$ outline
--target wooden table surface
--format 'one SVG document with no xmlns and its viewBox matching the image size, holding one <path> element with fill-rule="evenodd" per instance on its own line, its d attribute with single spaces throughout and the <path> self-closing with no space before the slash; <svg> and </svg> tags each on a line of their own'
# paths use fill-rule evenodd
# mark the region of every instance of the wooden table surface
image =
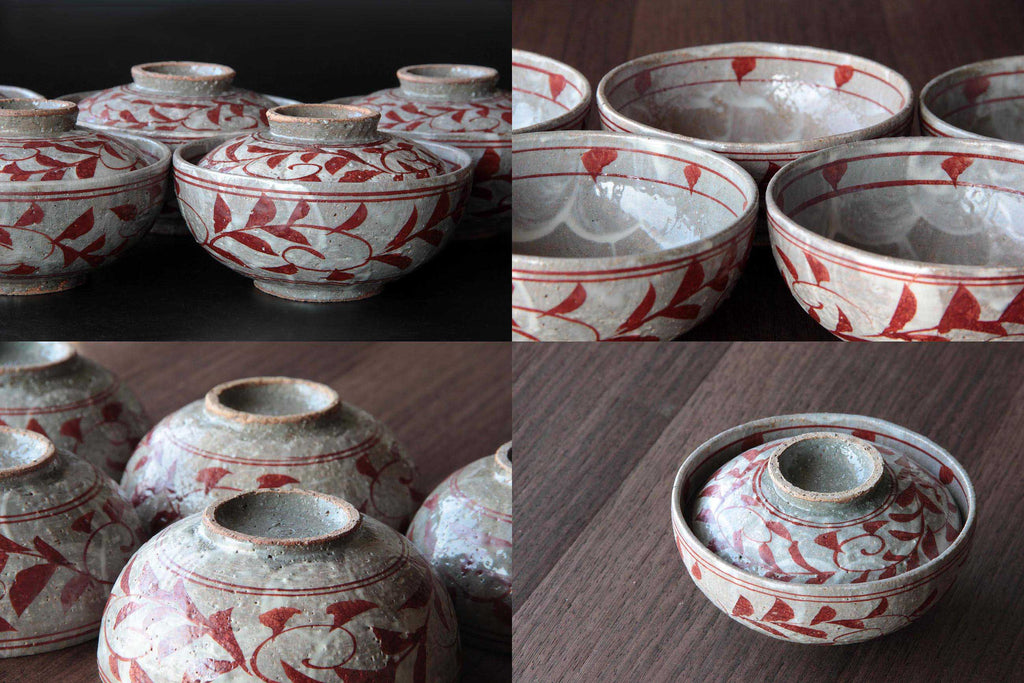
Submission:
<svg viewBox="0 0 1024 683">
<path fill-rule="evenodd" d="M 822 344 L 690 343 L 651 345 L 535 345 L 516 347 L 513 359 L 516 461 L 516 597 L 513 664 L 518 680 L 579 681 L 819 681 L 1011 680 L 1024 660 L 1024 538 L 1018 521 L 1024 517 L 1024 489 L 1018 468 L 1024 426 L 1024 357 L 1013 347 L 972 344 L 887 346 Z M 918 622 L 895 634 L 858 645 L 818 648 L 781 642 L 754 632 L 726 617 L 703 596 L 687 575 L 672 538 L 669 510 L 672 481 L 682 460 L 703 441 L 728 428 L 757 418 L 799 412 L 846 412 L 876 416 L 915 430 L 947 448 L 969 471 L 980 503 L 973 550 L 950 593 Z"/>
<path fill-rule="evenodd" d="M 136 393 L 154 421 L 201 396 L 215 384 L 234 378 L 261 375 L 288 375 L 320 381 L 337 389 L 342 399 L 359 406 L 387 423 L 409 450 L 419 469 L 419 488 L 426 494 L 454 469 L 492 453 L 511 434 L 510 351 L 507 344 L 409 343 L 358 344 L 354 343 L 111 343 L 79 344 L 80 351 L 118 373 Z M 0 660 L 0 683 L 96 683 L 95 640 L 76 647 L 36 656 Z M 466 648 L 464 652 L 463 681 L 499 682 L 511 680 L 511 658 Z"/>
<path fill-rule="evenodd" d="M 595 2 L 591 0 L 516 0 L 513 9 L 512 46 L 560 59 L 583 72 L 595 90 L 602 76 L 615 66 L 642 55 L 690 46 L 739 41 L 760 41 L 810 45 L 852 53 L 878 61 L 905 75 L 917 93 L 933 77 L 951 68 L 979 60 L 1024 53 L 1021 32 L 1024 22 L 1024 3 L 1019 0 L 830 0 L 826 2 L 815 0 L 648 0 Z M 683 339 L 734 340 L 812 340 L 830 337 L 799 308 L 780 277 L 767 247 L 758 247 L 733 296 L 717 313 Z M 595 105 L 591 111 L 588 128 L 600 129 Z"/>
</svg>

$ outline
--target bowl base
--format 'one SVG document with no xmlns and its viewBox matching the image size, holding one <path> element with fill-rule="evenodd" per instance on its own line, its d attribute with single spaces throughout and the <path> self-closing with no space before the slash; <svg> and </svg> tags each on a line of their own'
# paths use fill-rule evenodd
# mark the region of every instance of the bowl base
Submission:
<svg viewBox="0 0 1024 683">
<path fill-rule="evenodd" d="M 0 279 L 0 295 L 7 296 L 24 296 L 53 293 L 64 291 L 77 287 L 85 283 L 87 276 L 83 274 L 71 276 L 31 279 L 14 279 L 10 280 Z"/>
<path fill-rule="evenodd" d="M 309 285 L 276 282 L 254 281 L 255 287 L 262 292 L 278 297 L 294 301 L 321 303 L 352 301 L 364 299 L 377 295 L 382 291 L 383 285 L 379 283 L 357 284 L 337 286 Z"/>
</svg>

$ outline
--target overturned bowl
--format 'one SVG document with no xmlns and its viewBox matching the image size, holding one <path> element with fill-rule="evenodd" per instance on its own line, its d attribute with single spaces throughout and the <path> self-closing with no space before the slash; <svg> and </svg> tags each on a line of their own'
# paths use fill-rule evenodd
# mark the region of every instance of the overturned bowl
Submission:
<svg viewBox="0 0 1024 683">
<path fill-rule="evenodd" d="M 376 129 L 381 114 L 367 108 L 333 104 L 301 104 L 276 107 L 268 115 L 270 130 L 235 138 L 225 138 L 189 143 L 174 152 L 175 188 L 182 213 L 194 238 L 217 261 L 254 281 L 257 288 L 273 296 L 300 301 L 329 302 L 363 299 L 378 294 L 385 283 L 406 275 L 436 256 L 449 239 L 462 214 L 471 179 L 472 165 L 469 155 L 459 149 L 391 134 Z"/>
<path fill-rule="evenodd" d="M 785 167 L 769 184 L 766 198 L 770 235 L 777 265 L 795 299 L 816 321 L 839 338 L 884 341 L 945 341 L 1013 339 L 1024 333 L 1024 145 L 950 138 L 901 138 L 851 143 L 808 155 Z"/>
<path fill-rule="evenodd" d="M 541 341 L 672 340 L 706 319 L 729 293 L 739 277 L 749 252 L 758 206 L 758 190 L 748 173 L 730 160 L 700 148 L 660 138 L 589 131 L 560 131 L 515 135 L 514 155 L 516 211 L 512 239 L 512 339 Z"/>
<path fill-rule="evenodd" d="M 761 186 L 783 165 L 807 153 L 850 141 L 906 134 L 911 124 L 914 101 L 911 86 L 903 76 L 881 64 L 853 55 L 811 47 L 755 42 L 700 46 L 647 55 L 618 66 L 603 77 L 597 88 L 597 104 L 605 129 L 661 136 L 693 144 L 728 156 L 746 169 Z"/>
<path fill-rule="evenodd" d="M 920 121 L 922 132 L 936 137 L 958 137 L 1002 140 L 1024 144 L 1024 56 L 1014 56 L 969 64 L 950 70 L 932 79 L 920 93 Z"/>
<path fill-rule="evenodd" d="M 345 500 L 305 490 L 249 492 L 215 503 L 173 525 L 145 544 L 120 574 L 104 613 L 98 649 L 99 677 L 105 683 L 125 682 L 242 681 L 373 681 L 453 683 L 458 680 L 460 651 L 456 618 L 448 594 L 421 554 L 400 533 L 361 513 Z"/>
<path fill-rule="evenodd" d="M 683 461 L 672 489 L 671 514 L 676 545 L 695 585 L 725 614 L 756 632 L 796 643 L 829 645 L 861 642 L 896 631 L 918 619 L 947 592 L 968 555 L 976 519 L 975 493 L 965 470 L 947 451 L 920 435 L 892 423 L 866 416 L 818 413 L 762 418 L 728 430 L 703 443 Z M 742 533 L 717 541 L 716 534 L 732 524 L 744 524 Z M 738 457 L 740 467 L 721 468 Z M 727 500 L 742 489 L 735 502 Z"/>
<path fill-rule="evenodd" d="M 0 295 L 29 295 L 61 291 L 83 284 L 88 273 L 114 261 L 146 234 L 159 212 L 170 162 L 170 150 L 159 142 L 135 136 L 114 136 L 76 127 L 77 105 L 59 100 L 0 99 Z"/>
<path fill-rule="evenodd" d="M 204 509 L 208 504 L 241 491 L 298 486 L 344 497 L 362 511 L 397 529 L 404 530 L 416 509 L 413 491 L 415 468 L 388 426 L 357 407 L 341 401 L 335 390 L 320 383 L 285 377 L 255 377 L 226 382 L 211 389 L 202 400 L 194 401 L 166 417 L 144 438 L 128 463 L 120 485 L 148 529 L 154 533 L 173 521 Z"/>
<path fill-rule="evenodd" d="M 561 62 L 545 56 L 522 50 L 513 49 L 512 54 L 512 115 L 512 133 L 522 133 L 582 128 L 591 104 L 592 90 L 589 82 L 579 71 Z"/>
<path fill-rule="evenodd" d="M 4 85 L 0 85 L 0 99 L 45 99 L 45 97 L 34 91 L 28 89 L 15 86 Z"/>
</svg>

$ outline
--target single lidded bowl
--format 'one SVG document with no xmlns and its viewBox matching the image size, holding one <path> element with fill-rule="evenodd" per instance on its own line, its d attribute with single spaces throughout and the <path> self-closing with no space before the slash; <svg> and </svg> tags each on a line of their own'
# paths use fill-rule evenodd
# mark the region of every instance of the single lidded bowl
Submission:
<svg viewBox="0 0 1024 683">
<path fill-rule="evenodd" d="M 707 318 L 732 290 L 745 264 L 753 236 L 758 204 L 758 187 L 744 170 L 728 159 L 700 148 L 660 138 L 591 131 L 558 131 L 515 135 L 514 161 L 516 210 L 512 239 L 512 332 L 514 340 L 559 341 L 668 340 L 686 332 Z"/>
<path fill-rule="evenodd" d="M 100 679 L 105 683 L 134 680 L 167 683 L 198 680 L 322 681 L 327 674 L 334 680 L 454 683 L 458 679 L 460 650 L 455 613 L 444 588 L 421 554 L 398 532 L 359 512 L 345 500 L 306 490 L 247 492 L 213 504 L 171 526 L 145 544 L 121 573 L 104 614 L 98 650 Z"/>
<path fill-rule="evenodd" d="M 116 576 L 142 541 L 142 532 L 136 515 L 119 494 L 115 483 L 96 466 L 55 446 L 49 439 L 31 431 L 0 427 L 0 585 L 4 589 L 0 601 L 0 657 L 13 657 L 57 650 L 96 638 L 103 609 Z"/>
<path fill-rule="evenodd" d="M 75 93 L 62 97 L 79 103 L 79 125 L 110 133 L 130 133 L 157 140 L 174 149 L 186 143 L 235 132 L 253 131 L 267 126 L 266 112 L 271 108 L 283 104 L 292 104 L 294 100 L 264 95 L 234 86 L 236 73 L 232 68 L 219 64 L 185 61 L 167 61 L 134 65 L 131 70 L 132 83 L 97 91 Z M 157 234 L 188 234 L 174 200 L 173 193 L 168 192 L 164 209 L 154 229 Z"/>
<path fill-rule="evenodd" d="M 561 62 L 545 56 L 522 50 L 512 49 L 512 79 L 513 133 L 521 133 L 582 128 L 591 105 L 592 91 L 589 81 L 577 70 Z"/>
<path fill-rule="evenodd" d="M 61 342 L 2 342 L 0 346 L 0 426 L 26 429 L 47 437 L 59 448 L 78 455 L 100 468 L 109 476 L 119 480 L 132 451 L 152 425 L 139 401 L 114 373 L 95 362 L 78 354 L 73 345 Z"/>
<path fill-rule="evenodd" d="M 0 85 L 0 99 L 46 99 L 45 97 L 34 91 L 24 88 L 6 85 Z"/>
<path fill-rule="evenodd" d="M 350 301 L 378 294 L 385 283 L 406 275 L 427 262 L 443 248 L 463 212 L 471 178 L 470 155 L 455 148 L 424 141 L 416 141 L 377 130 L 379 114 L 369 108 L 327 104 L 300 104 L 277 107 L 268 113 L 270 129 L 235 138 L 191 143 L 174 152 L 175 186 L 181 209 L 194 238 L 219 262 L 254 281 L 259 290 L 281 298 L 317 302 Z"/>
<path fill-rule="evenodd" d="M 145 235 L 159 212 L 170 162 L 170 149 L 158 142 L 133 136 L 115 136 L 75 127 L 77 108 L 72 102 L 56 100 L 0 99 L 0 295 L 27 295 L 61 291 L 83 284 L 88 273 L 117 259 Z"/>
<path fill-rule="evenodd" d="M 907 341 L 1010 340 L 1020 338 L 1024 325 L 1024 147 L 1010 143 L 952 138 L 902 138 L 851 143 L 810 154 L 786 166 L 770 183 L 766 195 L 769 230 L 776 262 L 793 296 L 814 319 L 839 338 L 860 340 Z"/>
<path fill-rule="evenodd" d="M 466 215 L 457 232 L 459 238 L 479 238 L 508 233 L 512 218 L 511 156 L 512 100 L 510 93 L 497 88 L 499 75 L 495 68 L 455 64 L 422 64 L 398 69 L 399 87 L 382 90 L 368 95 L 335 99 L 330 102 L 372 107 L 381 113 L 380 127 L 392 133 L 450 145 L 466 151 L 471 157 L 474 165 L 472 190 L 466 209 Z"/>
<path fill-rule="evenodd" d="M 512 642 L 512 469 L 510 453 L 511 443 L 505 443 L 494 455 L 477 460 L 451 474 L 430 494 L 412 520 L 407 536 L 424 555 L 439 575 L 453 600 L 464 644 L 502 651 L 510 651 Z"/>
<path fill-rule="evenodd" d="M 968 553 L 977 516 L 974 489 L 962 466 L 945 450 L 924 437 L 884 420 L 856 415 L 802 414 L 761 419 L 727 430 L 698 447 L 680 466 L 672 492 L 672 522 L 677 547 L 695 584 L 721 611 L 753 630 L 787 641 L 808 644 L 844 644 L 864 641 L 893 632 L 913 622 L 935 604 L 951 586 Z"/>
<path fill-rule="evenodd" d="M 180 518 L 203 510 L 209 504 L 242 491 L 297 486 L 344 497 L 362 511 L 402 531 L 417 508 L 412 489 L 416 471 L 404 448 L 384 424 L 356 406 L 340 401 L 337 392 L 323 384 L 285 377 L 257 377 L 226 382 L 211 389 L 202 400 L 195 401 L 166 417 L 143 439 L 128 464 L 120 485 L 151 533 Z"/>
<path fill-rule="evenodd" d="M 921 92 L 919 117 L 922 133 L 939 137 L 961 137 L 979 139 L 993 139 L 1024 144 L 1024 55 L 973 63 L 950 70 L 932 79 Z"/>
</svg>

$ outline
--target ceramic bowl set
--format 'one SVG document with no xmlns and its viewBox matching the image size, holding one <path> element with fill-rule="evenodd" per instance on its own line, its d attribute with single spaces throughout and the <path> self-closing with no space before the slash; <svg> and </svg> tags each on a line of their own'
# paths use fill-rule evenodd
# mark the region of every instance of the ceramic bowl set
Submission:
<svg viewBox="0 0 1024 683">
<path fill-rule="evenodd" d="M 356 300 L 378 294 L 385 283 L 408 274 L 434 257 L 454 237 L 483 237 L 507 233 L 511 223 L 511 96 L 497 87 L 498 71 L 469 65 L 430 64 L 399 69 L 400 87 L 331 104 L 302 104 L 236 87 L 234 70 L 224 65 L 193 62 L 158 62 L 132 67 L 132 84 L 44 100 L 31 91 L 0 85 L 0 112 L 0 247 L 0 294 L 31 294 L 59 291 L 82 284 L 87 273 L 118 258 L 149 231 L 166 234 L 190 234 L 215 260 L 251 279 L 261 291 L 286 299 L 316 302 Z"/>
<path fill-rule="evenodd" d="M 516 221 L 513 230 L 513 339 L 525 340 L 670 339 L 691 329 L 714 310 L 741 274 L 752 241 L 767 237 L 790 292 L 812 318 L 839 338 L 882 340 L 961 340 L 1014 338 L 1024 329 L 1024 236 L 1017 227 L 1024 212 L 1024 174 L 1020 172 L 1024 138 L 1024 62 L 1019 56 L 966 66 L 935 78 L 920 94 L 921 131 L 948 140 L 900 137 L 910 134 L 915 100 L 907 79 L 887 67 L 856 56 L 815 48 L 763 43 L 738 43 L 690 48 L 644 56 L 615 68 L 602 78 L 595 95 L 601 126 L 610 133 L 553 131 L 583 123 L 591 89 L 575 70 L 541 56 L 513 51 Z M 647 144 L 651 160 L 638 164 L 637 146 Z"/>
<path fill-rule="evenodd" d="M 469 644 L 508 651 L 511 643 L 511 462 L 508 445 L 449 476 L 418 510 L 413 463 L 387 426 L 320 383 L 284 377 L 247 378 L 221 384 L 152 427 L 136 399 L 111 373 L 61 343 L 0 344 L 0 544 L 0 580 L 7 589 L 0 603 L 0 655 L 17 656 L 67 647 L 99 635 L 99 666 L 102 681 L 150 680 L 156 683 L 199 679 L 212 671 L 279 680 L 311 679 L 321 665 L 353 678 L 387 675 L 397 681 L 458 680 L 461 632 Z M 414 516 L 408 539 L 401 534 Z"/>
</svg>

